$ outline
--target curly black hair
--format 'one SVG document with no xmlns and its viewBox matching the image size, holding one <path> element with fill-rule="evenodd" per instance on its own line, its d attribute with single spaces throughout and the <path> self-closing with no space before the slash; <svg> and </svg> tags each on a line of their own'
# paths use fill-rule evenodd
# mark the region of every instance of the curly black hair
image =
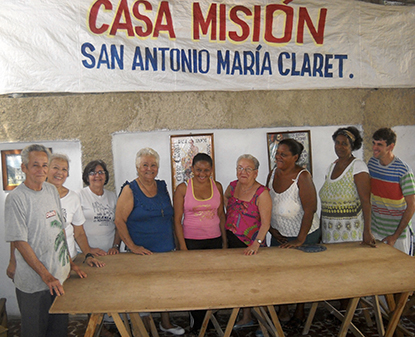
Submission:
<svg viewBox="0 0 415 337">
<path fill-rule="evenodd" d="M 349 127 L 337 129 L 332 136 L 334 142 L 338 135 L 342 135 L 346 136 L 350 143 L 353 152 L 354 151 L 360 149 L 362 145 L 363 139 L 361 136 L 360 132 L 356 127 L 350 126 Z"/>
</svg>

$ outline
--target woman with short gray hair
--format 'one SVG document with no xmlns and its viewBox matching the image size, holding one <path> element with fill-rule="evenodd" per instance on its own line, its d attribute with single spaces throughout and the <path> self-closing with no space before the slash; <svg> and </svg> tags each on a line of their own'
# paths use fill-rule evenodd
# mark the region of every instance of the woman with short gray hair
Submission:
<svg viewBox="0 0 415 337">
<path fill-rule="evenodd" d="M 167 252 L 175 249 L 175 245 L 173 233 L 173 209 L 166 185 L 165 180 L 155 180 L 158 174 L 159 164 L 159 156 L 157 152 L 150 148 L 144 148 L 139 150 L 136 156 L 136 160 L 137 178 L 130 182 L 126 182 L 121 189 L 116 209 L 115 218 L 115 223 L 119 233 L 128 250 L 137 255 L 148 255 L 159 252 Z M 185 331 L 180 327 L 171 323 L 168 312 L 161 312 L 161 321 L 159 326 L 162 331 L 171 333 L 175 335 L 183 335 Z"/>
</svg>

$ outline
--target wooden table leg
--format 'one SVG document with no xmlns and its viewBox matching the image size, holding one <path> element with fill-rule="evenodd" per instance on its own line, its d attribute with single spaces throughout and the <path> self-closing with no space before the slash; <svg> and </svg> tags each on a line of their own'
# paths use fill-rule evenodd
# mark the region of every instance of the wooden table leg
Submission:
<svg viewBox="0 0 415 337">
<path fill-rule="evenodd" d="M 219 337 L 223 337 L 224 334 L 221 328 L 219 323 L 216 318 L 214 314 L 216 313 L 214 312 L 213 311 L 211 316 L 210 319 L 216 330 Z"/>
<path fill-rule="evenodd" d="M 346 317 L 341 313 L 332 305 L 329 302 L 325 301 L 324 301 L 320 303 L 322 303 L 324 307 L 326 307 L 328 311 L 332 314 L 342 322 L 344 321 L 344 317 Z M 359 337 L 364 337 L 364 336 L 357 328 L 352 322 L 350 322 L 349 327 L 354 336 Z"/>
<path fill-rule="evenodd" d="M 91 314 L 90 318 L 88 322 L 87 328 L 84 336 L 87 337 L 93 337 L 96 329 L 97 325 L 99 325 L 102 321 L 104 314 L 100 313 L 102 314 Z"/>
<path fill-rule="evenodd" d="M 205 335 L 207 328 L 209 322 L 211 317 L 212 317 L 213 311 L 211 310 L 207 310 L 201 327 L 199 333 L 199 337 L 203 337 Z"/>
<path fill-rule="evenodd" d="M 415 296 L 412 292 L 409 297 L 408 301 L 405 306 L 403 313 L 403 315 L 412 315 L 413 313 L 413 308 L 415 305 Z"/>
<path fill-rule="evenodd" d="M 122 337 L 131 337 L 131 335 L 129 331 L 127 329 L 119 313 L 111 313 L 111 315 L 113 318 L 115 324 L 121 336 Z"/>
<path fill-rule="evenodd" d="M 208 309 L 206 312 L 198 337 L 202 337 L 205 335 L 209 322 L 210 321 L 211 321 L 219 337 L 223 337 L 224 333 L 219 324 L 214 314 L 217 310 Z"/>
<path fill-rule="evenodd" d="M 268 331 L 272 331 L 273 332 L 273 336 L 277 336 L 276 335 L 275 327 L 273 330 L 273 325 L 268 322 L 267 323 L 266 317 L 267 317 L 266 313 L 260 310 L 262 308 L 258 307 L 254 307 L 253 306 L 252 311 L 254 315 L 257 319 L 259 324 L 260 329 L 263 333 L 264 337 L 269 337 Z"/>
<path fill-rule="evenodd" d="M 282 328 L 279 320 L 277 314 L 273 305 L 269 305 L 271 306 L 267 306 L 269 312 L 275 328 L 277 332 L 277 336 L 280 337 L 284 337 L 285 335 Z"/>
<path fill-rule="evenodd" d="M 149 322 L 150 326 L 150 330 L 151 330 L 152 337 L 159 337 L 158 331 L 155 324 L 154 320 L 151 314 L 148 317 Z"/>
<path fill-rule="evenodd" d="M 128 318 L 128 314 L 127 313 L 124 313 L 120 314 L 120 315 L 123 321 L 125 327 L 129 334 L 132 335 L 132 333 L 130 327 Z"/>
<path fill-rule="evenodd" d="M 303 328 L 302 335 L 307 335 L 311 326 L 313 320 L 317 309 L 319 304 L 319 302 L 313 302 L 310 309 L 308 316 Z"/>
<path fill-rule="evenodd" d="M 356 309 L 358 303 L 360 299 L 359 297 L 355 298 L 350 299 L 347 308 L 340 330 L 338 337 L 345 337 L 349 328 L 351 322 Z"/>
<path fill-rule="evenodd" d="M 401 315 L 411 292 L 407 292 L 403 293 L 399 293 L 398 301 L 399 302 L 395 303 L 395 307 L 392 315 L 389 321 L 386 332 L 385 333 L 385 337 L 392 337 L 399 322 Z"/>
<path fill-rule="evenodd" d="M 379 302 L 379 298 L 377 295 L 373 295 L 375 296 L 372 296 L 374 310 L 375 320 L 376 318 L 377 329 L 380 336 L 384 336 L 385 332 L 385 331 L 383 323 L 382 315 Z"/>
<path fill-rule="evenodd" d="M 226 329 L 224 335 L 224 337 L 228 337 L 230 336 L 238 314 L 240 309 L 239 307 L 237 308 L 233 308 L 232 311 L 231 315 L 227 324 Z"/>
<path fill-rule="evenodd" d="M 128 314 L 130 315 L 131 322 L 133 326 L 133 331 L 137 331 L 140 333 L 141 337 L 149 337 L 148 333 L 140 316 L 139 313 L 135 312 L 136 313 L 132 313 Z M 150 322 L 150 327 L 151 325 L 151 320 Z M 157 337 L 158 337 L 158 333 L 157 332 Z M 154 321 L 153 324 L 154 326 Z"/>
</svg>

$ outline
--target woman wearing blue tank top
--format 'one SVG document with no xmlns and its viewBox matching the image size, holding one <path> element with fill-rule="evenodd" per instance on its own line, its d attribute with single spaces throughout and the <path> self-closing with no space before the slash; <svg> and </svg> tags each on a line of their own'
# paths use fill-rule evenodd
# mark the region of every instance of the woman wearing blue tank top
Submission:
<svg viewBox="0 0 415 337">
<path fill-rule="evenodd" d="M 142 255 L 149 255 L 155 252 L 166 252 L 174 250 L 175 246 L 173 232 L 173 209 L 169 195 L 167 190 L 165 180 L 155 180 L 158 173 L 159 163 L 159 156 L 157 152 L 150 148 L 143 148 L 137 153 L 136 158 L 137 178 L 131 182 L 127 182 L 122 188 L 117 204 L 115 216 L 115 223 L 120 235 L 128 250 L 135 254 Z M 183 335 L 185 331 L 180 327 L 171 323 L 168 312 L 162 312 L 161 317 L 160 328 L 163 332 L 167 332 L 177 335 Z"/>
</svg>

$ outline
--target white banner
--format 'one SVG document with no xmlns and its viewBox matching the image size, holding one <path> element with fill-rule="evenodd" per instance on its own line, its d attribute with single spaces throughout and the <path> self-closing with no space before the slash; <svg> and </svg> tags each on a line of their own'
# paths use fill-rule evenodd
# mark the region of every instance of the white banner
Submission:
<svg viewBox="0 0 415 337">
<path fill-rule="evenodd" d="M 187 0 L 165 1 L 143 0 L 1 0 L 0 11 L 0 94 L 36 92 L 106 92 L 131 91 L 262 90 L 337 88 L 415 87 L 415 8 L 406 6 L 385 6 L 350 0 L 281 0 L 277 1 L 257 0 L 191 1 Z"/>
</svg>

